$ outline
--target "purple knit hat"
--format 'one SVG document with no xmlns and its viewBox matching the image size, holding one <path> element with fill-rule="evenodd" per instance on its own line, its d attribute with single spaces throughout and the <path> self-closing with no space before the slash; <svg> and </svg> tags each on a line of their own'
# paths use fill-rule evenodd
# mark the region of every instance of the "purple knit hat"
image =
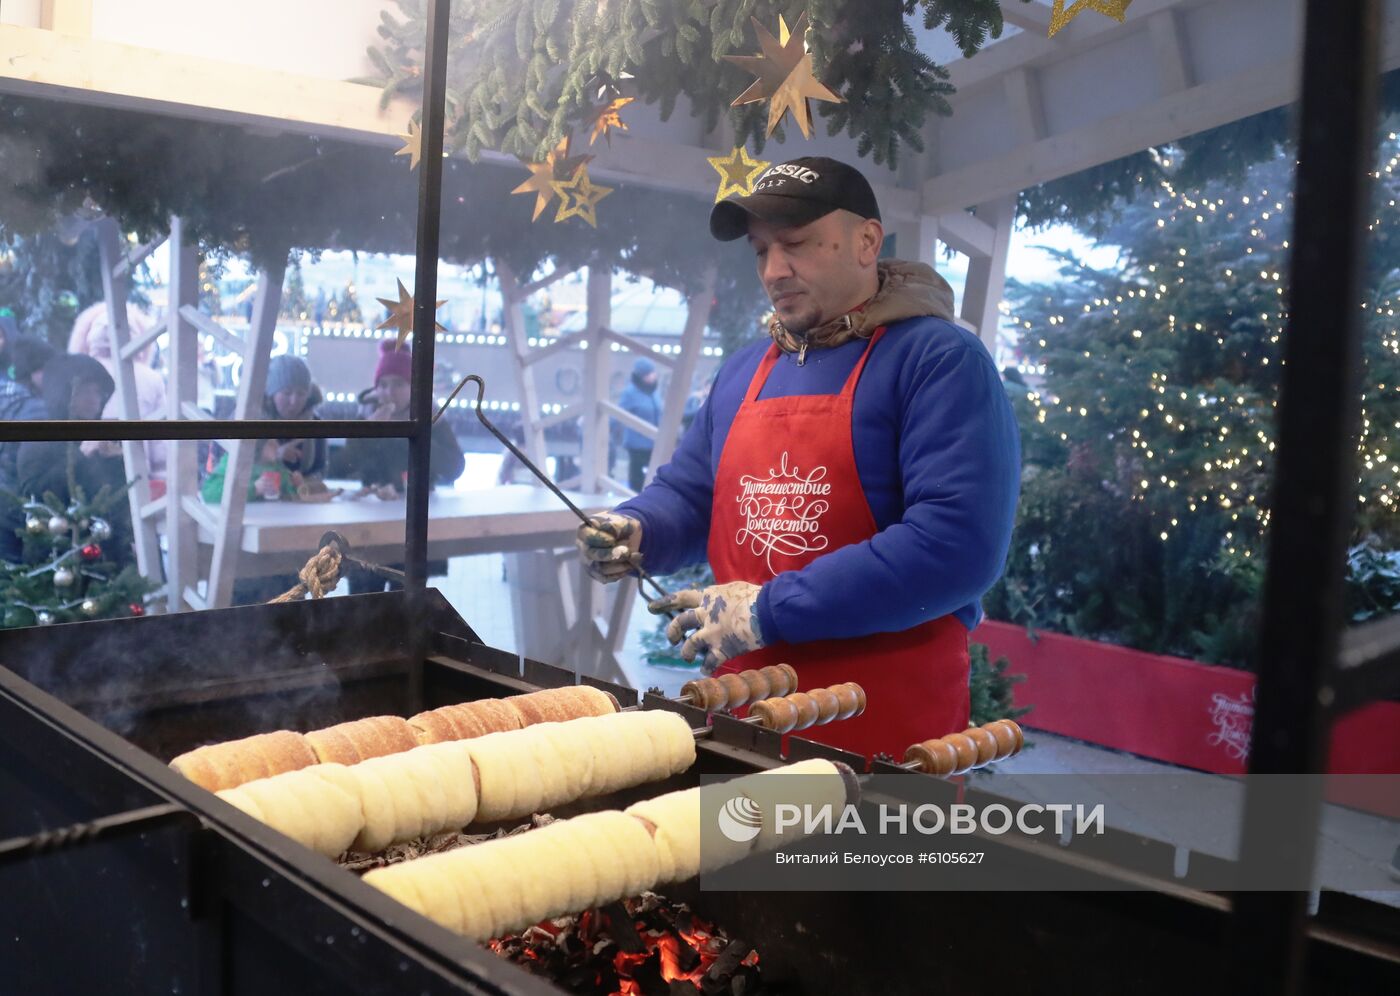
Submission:
<svg viewBox="0 0 1400 996">
<path fill-rule="evenodd" d="M 389 375 L 399 376 L 406 381 L 411 381 L 411 372 L 412 368 L 411 353 L 408 347 L 396 348 L 396 341 L 386 339 L 379 343 L 380 356 L 374 374 L 373 384 L 377 387 L 382 377 Z"/>
</svg>

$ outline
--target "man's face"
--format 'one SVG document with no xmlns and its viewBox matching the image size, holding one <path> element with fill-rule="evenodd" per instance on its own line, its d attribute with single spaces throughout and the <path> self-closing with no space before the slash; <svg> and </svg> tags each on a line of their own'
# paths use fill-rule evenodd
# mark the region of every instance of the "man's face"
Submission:
<svg viewBox="0 0 1400 996">
<path fill-rule="evenodd" d="M 97 420 L 101 414 L 105 401 L 101 387 L 93 381 L 79 381 L 73 386 L 69 409 L 70 418 L 78 420 Z"/>
<path fill-rule="evenodd" d="M 834 319 L 862 303 L 867 295 L 862 293 L 868 270 L 875 264 L 882 238 L 882 229 L 878 221 L 864 219 L 839 209 L 803 227 L 782 227 L 753 218 L 749 222 L 748 241 L 756 256 L 758 274 L 781 322 L 788 330 L 800 334 Z"/>
</svg>

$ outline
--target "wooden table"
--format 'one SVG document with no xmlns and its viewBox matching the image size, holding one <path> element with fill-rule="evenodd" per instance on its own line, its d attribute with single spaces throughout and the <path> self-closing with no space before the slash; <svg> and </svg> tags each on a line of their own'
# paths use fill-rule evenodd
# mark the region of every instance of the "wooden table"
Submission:
<svg viewBox="0 0 1400 996">
<path fill-rule="evenodd" d="M 350 501 L 343 497 L 322 503 L 250 501 L 246 507 L 236 574 L 247 577 L 297 571 L 317 549 L 324 532 L 333 529 L 345 537 L 357 558 L 382 564 L 403 563 L 406 528 L 406 499 L 384 500 L 371 496 Z M 466 492 L 435 490 L 429 498 L 428 555 L 433 559 L 493 552 L 541 551 L 571 546 L 580 521 L 548 490 L 528 485 L 503 485 L 487 490 Z M 569 492 L 569 498 L 588 513 L 605 510 L 617 503 L 618 497 Z M 211 543 L 213 538 L 201 529 L 201 544 Z M 346 486 L 348 482 L 330 482 L 331 487 Z"/>
<path fill-rule="evenodd" d="M 436 490 L 429 496 L 428 555 L 433 560 L 483 553 L 507 553 L 517 653 L 557 665 L 572 660 L 575 670 L 616 681 L 628 681 L 618 658 L 637 593 L 631 579 L 604 587 L 585 576 L 573 547 L 579 520 L 552 492 L 530 485 L 503 485 L 486 490 L 465 492 Z M 345 537 L 355 558 L 383 565 L 403 564 L 406 530 L 406 499 L 385 501 L 373 496 L 351 500 L 342 496 L 329 502 L 251 501 L 246 504 L 239 555 L 232 571 L 239 577 L 257 577 L 298 572 L 316 550 L 324 533 L 333 529 Z M 566 493 L 586 514 L 607 510 L 620 500 L 617 495 Z M 212 532 L 200 528 L 201 570 L 207 573 L 212 552 Z M 329 486 L 357 490 L 356 482 L 328 481 Z"/>
</svg>

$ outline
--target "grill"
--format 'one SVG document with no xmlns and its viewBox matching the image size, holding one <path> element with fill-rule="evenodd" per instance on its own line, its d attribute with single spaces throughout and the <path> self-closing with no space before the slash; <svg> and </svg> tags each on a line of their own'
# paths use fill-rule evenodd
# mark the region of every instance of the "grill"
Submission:
<svg viewBox="0 0 1400 996">
<path fill-rule="evenodd" d="M 398 713 L 570 684 L 574 674 L 484 646 L 436 591 L 418 598 L 400 592 L 0 632 L 0 811 L 0 962 L 6 965 L 5 991 L 260 994 L 371 992 L 549 994 L 561 989 L 415 914 L 354 876 L 213 797 L 166 767 L 163 760 L 205 742 L 282 728 L 307 730 L 373 714 Z M 766 991 L 799 993 L 964 992 L 991 984 L 1029 990 L 1123 986 L 1166 992 L 1222 974 L 1229 964 L 1226 899 L 1173 886 L 1133 893 L 740 893 L 700 890 L 692 880 L 664 892 L 759 951 Z M 1400 983 L 1395 922 L 1379 919 L 1386 909 L 1328 893 L 1310 930 L 1309 974 L 1374 986 L 1380 978 Z M 685 774 L 575 805 L 608 809 L 697 783 L 701 776 L 749 774 L 781 763 L 781 737 L 752 725 L 649 694 L 642 707 L 673 710 L 712 732 L 697 743 L 697 763 Z M 1021 861 L 1029 877 L 1069 867 L 1120 885 L 1113 854 L 1159 850 L 1166 869 L 1171 860 L 1167 844 L 1112 831 L 1104 838 L 995 854 L 996 861 Z M 823 757 L 862 766 L 855 756 L 793 736 L 787 758 Z M 631 706 L 639 697 L 632 689 L 583 678 Z M 427 658 L 417 667 L 411 645 L 427 636 Z M 938 781 L 951 803 L 957 787 Z"/>
</svg>

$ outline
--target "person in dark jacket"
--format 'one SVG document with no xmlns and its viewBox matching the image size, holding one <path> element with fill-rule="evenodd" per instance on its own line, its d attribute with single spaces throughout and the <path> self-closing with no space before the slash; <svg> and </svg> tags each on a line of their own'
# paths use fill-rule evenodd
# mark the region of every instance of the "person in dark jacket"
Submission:
<svg viewBox="0 0 1400 996">
<path fill-rule="evenodd" d="M 33 336 L 20 336 L 9 343 L 11 362 L 9 378 L 0 374 L 0 421 L 28 421 L 45 419 L 48 413 L 41 394 L 42 366 L 57 353 L 46 341 Z M 0 560 L 15 562 L 21 558 L 22 542 L 17 532 L 23 524 L 24 517 L 18 489 L 18 441 L 0 442 Z"/>
<path fill-rule="evenodd" d="M 80 489 L 85 500 L 92 501 L 104 486 L 121 493 L 128 486 L 119 442 L 90 440 L 82 442 L 22 441 L 17 454 L 17 486 L 21 496 L 39 498 L 50 492 L 65 506 L 75 500 L 74 488 Z M 42 394 L 48 418 L 58 420 L 98 420 L 106 403 L 115 391 L 115 383 L 100 362 L 88 356 L 61 354 L 51 359 L 42 369 Z M 132 560 L 132 529 L 128 502 L 118 498 L 106 512 L 114 534 L 106 548 L 112 560 L 119 564 Z"/>
<path fill-rule="evenodd" d="M 268 372 L 263 404 L 263 414 L 265 418 L 288 420 L 317 419 L 315 411 L 323 399 L 322 392 L 313 382 L 310 369 L 303 360 L 288 353 L 271 358 Z M 327 464 L 327 443 L 325 439 L 289 439 L 279 439 L 279 456 L 286 469 L 309 477 L 323 474 Z"/>
<path fill-rule="evenodd" d="M 630 383 L 622 392 L 618 404 L 622 409 L 652 425 L 659 425 L 662 407 L 657 396 L 658 376 L 655 362 L 641 356 L 634 362 Z M 645 483 L 645 475 L 651 460 L 654 446 L 654 439 L 630 427 L 622 430 L 622 443 L 628 454 L 628 484 L 635 491 L 640 491 Z"/>
<path fill-rule="evenodd" d="M 377 438 L 349 439 L 332 476 L 358 478 L 365 487 L 393 486 L 400 493 L 404 492 L 408 461 L 408 445 L 405 439 Z M 374 386 L 359 393 L 360 417 L 372 421 L 403 419 L 409 416 L 411 360 L 409 348 L 396 348 L 392 339 L 380 343 L 380 355 L 374 374 Z M 465 458 L 450 426 L 444 421 L 433 426 L 430 463 L 433 485 L 448 485 L 455 481 L 465 469 Z"/>
<path fill-rule="evenodd" d="M 405 491 L 409 457 L 407 440 L 386 438 L 351 438 L 337 460 L 333 476 L 358 478 L 365 487 L 380 488 L 391 487 L 400 495 Z M 374 374 L 374 386 L 359 394 L 361 418 L 380 421 L 408 418 L 411 393 L 411 352 L 406 348 L 398 348 L 393 340 L 380 342 L 380 355 Z M 465 458 L 449 424 L 443 420 L 432 427 L 429 471 L 434 485 L 451 485 L 465 470 Z M 348 576 L 351 594 L 385 590 L 387 581 L 366 572 L 353 572 Z M 429 574 L 445 573 L 445 563 L 427 564 Z"/>
</svg>

